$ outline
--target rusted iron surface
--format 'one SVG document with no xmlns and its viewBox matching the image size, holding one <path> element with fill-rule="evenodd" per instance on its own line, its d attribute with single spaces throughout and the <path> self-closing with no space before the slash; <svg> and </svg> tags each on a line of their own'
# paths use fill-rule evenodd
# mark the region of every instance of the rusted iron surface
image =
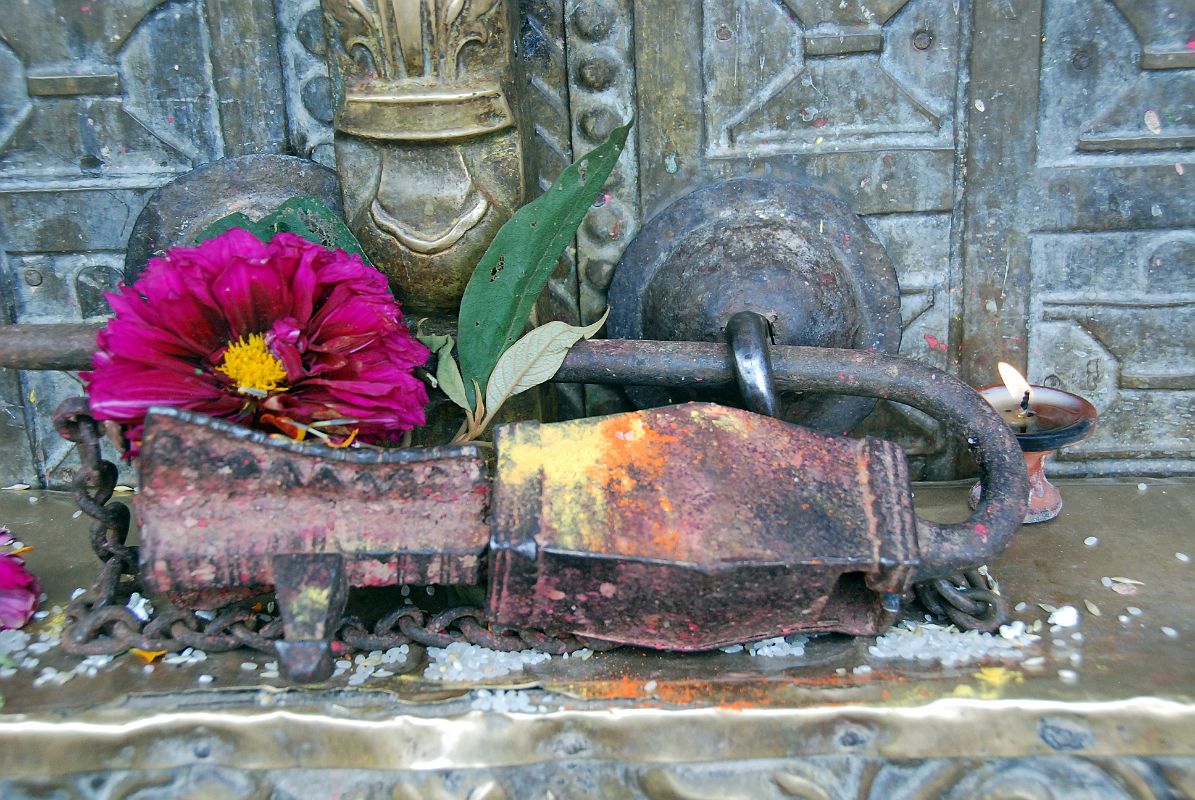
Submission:
<svg viewBox="0 0 1195 800">
<path fill-rule="evenodd" d="M 690 404 L 550 425 L 520 422 L 496 431 L 497 464 L 490 559 L 489 611 L 498 623 L 532 625 L 648 647 L 694 650 L 797 631 L 877 632 L 890 624 L 913 574 L 918 552 L 904 457 L 898 446 L 879 440 L 832 437 L 744 411 L 707 404 Z"/>
<path fill-rule="evenodd" d="M 0 325 L 0 368 L 47 370 L 76 370 L 89 369 L 96 346 L 96 333 L 102 325 L 65 323 L 61 324 L 42 324 Z"/>
<path fill-rule="evenodd" d="M 344 556 L 347 580 L 353 586 L 476 583 L 488 534 L 486 511 L 490 494 L 483 461 L 473 446 L 419 450 L 336 450 L 275 441 L 253 431 L 177 410 L 159 408 L 148 417 L 140 462 L 142 485 L 137 507 L 142 529 L 141 565 L 147 581 L 159 591 L 228 586 L 274 586 L 275 556 L 327 553 Z"/>
<path fill-rule="evenodd" d="M 929 580 L 986 563 L 1004 550 L 1024 518 L 1028 485 L 1024 463 L 1012 432 L 989 405 L 973 389 L 945 372 L 901 357 L 860 351 L 829 348 L 777 346 L 770 351 L 777 389 L 817 393 L 839 393 L 881 398 L 913 406 L 944 422 L 967 442 L 978 464 L 985 491 L 973 515 L 967 521 L 950 525 L 918 520 L 921 561 L 916 580 Z M 645 385 L 731 384 L 735 379 L 726 344 L 690 342 L 639 342 L 631 340 L 593 340 L 579 343 L 571 349 L 554 380 L 585 383 L 619 383 Z"/>
</svg>

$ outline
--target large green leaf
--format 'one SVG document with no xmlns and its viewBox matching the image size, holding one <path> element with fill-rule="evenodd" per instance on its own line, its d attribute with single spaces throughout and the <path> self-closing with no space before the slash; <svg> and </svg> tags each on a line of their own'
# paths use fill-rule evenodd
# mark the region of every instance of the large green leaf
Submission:
<svg viewBox="0 0 1195 800">
<path fill-rule="evenodd" d="M 458 331 L 461 369 L 470 402 L 475 402 L 472 384 L 486 385 L 498 359 L 521 335 L 533 306 L 592 203 L 614 167 L 625 145 L 631 122 L 613 131 L 605 142 L 565 170 L 547 192 L 517 211 L 500 230 L 473 272 L 461 302 Z"/>
<path fill-rule="evenodd" d="M 203 230 L 195 239 L 197 244 L 217 236 L 232 228 L 243 228 L 264 242 L 268 242 L 276 233 L 289 232 L 330 249 L 339 249 L 359 255 L 367 265 L 371 263 L 354 235 L 342 219 L 318 198 L 311 196 L 297 196 L 288 200 L 256 223 L 243 213 L 236 212 L 218 220 Z"/>
</svg>

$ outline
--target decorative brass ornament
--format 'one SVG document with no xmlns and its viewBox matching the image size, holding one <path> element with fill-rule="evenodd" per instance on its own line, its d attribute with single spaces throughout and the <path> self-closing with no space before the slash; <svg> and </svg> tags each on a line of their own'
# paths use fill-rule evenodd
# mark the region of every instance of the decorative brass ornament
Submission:
<svg viewBox="0 0 1195 800">
<path fill-rule="evenodd" d="M 459 300 L 472 269 L 499 228 L 523 201 L 522 155 L 508 93 L 510 25 L 506 3 L 499 0 L 322 0 L 335 100 L 335 145 L 346 214 L 352 229 L 405 304 L 420 311 L 452 310 Z"/>
</svg>

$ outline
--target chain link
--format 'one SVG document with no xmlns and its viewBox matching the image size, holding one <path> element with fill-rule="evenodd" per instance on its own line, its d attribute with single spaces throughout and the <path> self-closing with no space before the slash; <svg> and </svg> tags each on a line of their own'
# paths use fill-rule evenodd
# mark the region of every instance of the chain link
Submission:
<svg viewBox="0 0 1195 800">
<path fill-rule="evenodd" d="M 914 588 L 917 599 L 928 612 L 937 617 L 945 617 L 962 629 L 972 629 L 990 632 L 996 630 L 1008 620 L 1008 605 L 1004 597 L 1000 595 L 993 580 L 978 568 L 916 584 Z"/>
</svg>

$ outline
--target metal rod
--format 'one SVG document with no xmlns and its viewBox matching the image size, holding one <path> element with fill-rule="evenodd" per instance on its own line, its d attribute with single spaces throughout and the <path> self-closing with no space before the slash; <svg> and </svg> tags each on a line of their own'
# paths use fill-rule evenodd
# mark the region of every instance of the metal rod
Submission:
<svg viewBox="0 0 1195 800">
<path fill-rule="evenodd" d="M 69 324 L 36 324 L 0 326 L 0 367 L 30 370 L 85 370 L 91 368 L 93 354 L 96 348 L 96 333 L 103 326 L 99 324 Z"/>
</svg>

